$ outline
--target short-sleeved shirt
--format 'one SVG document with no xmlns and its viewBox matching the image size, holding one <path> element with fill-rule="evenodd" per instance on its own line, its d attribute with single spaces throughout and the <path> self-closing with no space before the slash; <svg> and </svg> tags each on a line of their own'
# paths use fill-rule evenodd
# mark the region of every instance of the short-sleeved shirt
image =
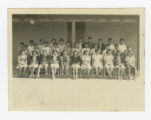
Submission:
<svg viewBox="0 0 151 120">
<path fill-rule="evenodd" d="M 119 44 L 119 49 L 118 50 L 123 53 L 127 50 L 127 46 L 124 44 L 120 45 L 122 44 Z"/>
<path fill-rule="evenodd" d="M 106 54 L 104 57 L 105 64 L 113 64 L 114 57 L 112 56 L 114 55 L 110 55 Z"/>
</svg>

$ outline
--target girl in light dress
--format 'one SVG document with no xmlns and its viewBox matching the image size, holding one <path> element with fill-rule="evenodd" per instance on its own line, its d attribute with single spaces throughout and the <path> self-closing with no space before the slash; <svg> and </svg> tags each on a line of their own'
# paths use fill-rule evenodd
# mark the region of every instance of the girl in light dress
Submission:
<svg viewBox="0 0 151 120">
<path fill-rule="evenodd" d="M 18 58 L 18 63 L 16 69 L 17 69 L 20 76 L 24 76 L 26 72 L 26 68 L 28 67 L 27 62 L 27 56 L 24 50 L 21 50 L 19 55 Z"/>
<path fill-rule="evenodd" d="M 114 68 L 113 64 L 114 56 L 113 58 L 112 51 L 109 49 L 104 57 L 105 67 L 106 70 L 110 78 L 112 78 L 113 66 Z"/>
<path fill-rule="evenodd" d="M 52 79 L 54 79 L 58 68 L 59 68 L 59 61 L 58 52 L 55 50 L 53 50 L 52 55 L 50 59 L 50 65 L 52 72 Z"/>
<path fill-rule="evenodd" d="M 117 68 L 118 75 L 118 79 L 122 79 L 122 78 L 124 71 L 125 67 L 123 62 L 122 61 L 121 56 L 121 52 L 119 51 L 117 51 L 116 54 L 114 62 L 115 62 L 115 68 Z"/>
<path fill-rule="evenodd" d="M 89 50 L 85 50 L 83 53 L 82 60 L 82 66 L 81 67 L 84 71 L 84 77 L 86 74 L 89 79 L 89 74 L 91 67 L 91 63 L 90 65 L 91 59 L 91 58 L 89 54 Z"/>
<path fill-rule="evenodd" d="M 74 51 L 73 52 L 73 56 L 71 56 L 71 64 L 73 71 L 73 78 L 76 79 L 78 78 L 78 72 L 80 68 L 81 59 L 79 55 L 78 54 L 77 50 L 76 50 Z"/>
<path fill-rule="evenodd" d="M 34 73 L 37 68 L 38 68 L 38 61 L 39 63 L 38 59 L 39 61 L 38 56 L 38 52 L 35 50 L 32 52 L 31 63 L 29 66 L 30 72 L 31 70 L 30 78 L 34 77 Z"/>
<path fill-rule="evenodd" d="M 102 70 L 103 66 L 102 61 L 103 61 L 103 57 L 101 53 L 100 55 L 100 51 L 101 50 L 97 49 L 95 51 L 96 54 L 93 54 L 92 57 L 92 65 L 95 70 L 96 76 L 98 77 L 99 76 L 99 72 Z"/>
</svg>

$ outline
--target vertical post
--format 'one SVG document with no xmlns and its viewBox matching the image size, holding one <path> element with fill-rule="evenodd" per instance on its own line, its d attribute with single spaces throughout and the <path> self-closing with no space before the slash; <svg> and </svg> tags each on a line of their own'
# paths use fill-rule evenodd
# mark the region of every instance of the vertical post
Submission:
<svg viewBox="0 0 151 120">
<path fill-rule="evenodd" d="M 72 21 L 72 48 L 75 44 L 75 21 Z"/>
</svg>

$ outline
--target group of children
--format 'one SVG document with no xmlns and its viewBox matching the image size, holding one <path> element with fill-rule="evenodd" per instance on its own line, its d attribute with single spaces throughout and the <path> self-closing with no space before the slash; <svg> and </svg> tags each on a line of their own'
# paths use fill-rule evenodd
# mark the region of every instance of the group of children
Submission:
<svg viewBox="0 0 151 120">
<path fill-rule="evenodd" d="M 108 43 L 105 45 L 102 40 L 103 39 L 98 39 L 98 43 L 92 44 L 92 37 L 88 37 L 88 40 L 85 42 L 83 42 L 83 38 L 79 38 L 79 40 L 74 44 L 76 45 L 72 48 L 69 42 L 65 43 L 63 39 L 61 38 L 58 43 L 57 43 L 56 39 L 53 39 L 49 42 L 45 40 L 41 39 L 40 38 L 39 44 L 36 43 L 32 40 L 31 39 L 29 45 L 25 45 L 22 41 L 20 44 L 20 47 L 18 51 L 18 62 L 17 67 L 19 75 L 23 76 L 26 74 L 27 68 L 29 69 L 30 73 L 30 77 L 35 77 L 33 76 L 40 77 L 42 68 L 44 71 L 45 75 L 47 75 L 51 73 L 53 80 L 55 77 L 56 73 L 58 69 L 61 71 L 61 75 L 68 75 L 70 70 L 70 68 L 72 68 L 73 78 L 78 78 L 79 70 L 82 70 L 84 75 L 89 76 L 90 74 L 90 70 L 94 70 L 95 75 L 98 77 L 103 69 L 104 71 L 105 69 L 105 74 L 107 74 L 111 79 L 113 74 L 113 70 L 115 69 L 117 70 L 117 74 L 119 79 L 122 79 L 122 77 L 125 70 L 128 77 L 129 79 L 131 76 L 131 70 L 135 71 L 135 58 L 132 50 L 130 46 L 126 46 L 124 43 L 124 39 L 120 39 L 118 44 L 113 45 L 111 37 L 108 39 Z"/>
</svg>

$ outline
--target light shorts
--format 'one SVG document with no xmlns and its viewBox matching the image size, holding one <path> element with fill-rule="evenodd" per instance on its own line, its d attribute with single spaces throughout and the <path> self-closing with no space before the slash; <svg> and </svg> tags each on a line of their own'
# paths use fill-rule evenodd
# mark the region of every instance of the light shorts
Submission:
<svg viewBox="0 0 151 120">
<path fill-rule="evenodd" d="M 113 69 L 114 68 L 113 64 L 105 64 L 105 68 L 112 68 Z"/>
<path fill-rule="evenodd" d="M 93 63 L 92 67 L 93 66 L 95 68 L 101 68 L 102 70 L 103 66 L 102 63 Z"/>
<path fill-rule="evenodd" d="M 46 68 L 48 67 L 48 64 L 41 64 L 40 63 L 39 68 L 43 68 L 41 67 Z"/>
<path fill-rule="evenodd" d="M 90 64 L 87 65 L 83 64 L 82 64 L 81 68 L 84 69 L 89 69 L 90 70 L 92 68 Z"/>
<path fill-rule="evenodd" d="M 51 64 L 50 67 L 55 68 L 59 68 L 59 64 L 57 63 L 53 63 L 55 64 Z"/>
<path fill-rule="evenodd" d="M 16 68 L 16 69 L 25 68 L 29 66 L 26 64 L 18 64 Z"/>
<path fill-rule="evenodd" d="M 72 64 L 73 69 L 74 68 L 77 68 L 78 69 L 82 67 L 78 64 Z"/>
<path fill-rule="evenodd" d="M 31 64 L 28 66 L 31 68 L 38 68 L 38 63 L 34 64 L 35 63 Z"/>
</svg>

